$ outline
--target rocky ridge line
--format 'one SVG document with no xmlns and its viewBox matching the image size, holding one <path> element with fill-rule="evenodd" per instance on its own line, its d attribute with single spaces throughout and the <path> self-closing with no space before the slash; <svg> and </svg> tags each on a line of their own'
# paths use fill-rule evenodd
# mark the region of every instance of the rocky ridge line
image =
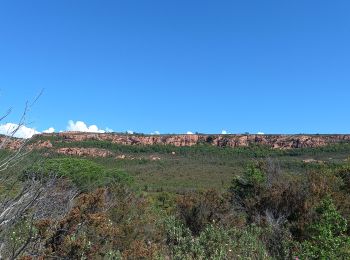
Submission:
<svg viewBox="0 0 350 260">
<path fill-rule="evenodd" d="M 197 134 L 162 135 L 134 135 L 107 133 L 92 133 L 70 132 L 63 132 L 65 133 L 47 134 L 42 134 L 43 137 L 56 137 L 63 142 L 77 142 L 89 140 L 107 141 L 115 144 L 130 145 L 157 145 L 191 146 L 202 143 L 206 143 L 220 147 L 244 147 L 257 144 L 279 149 L 304 148 L 311 147 L 311 148 L 324 146 L 330 144 L 345 142 L 350 143 L 350 135 L 285 135 L 243 135 L 239 134 L 231 135 L 219 135 Z"/>
<path fill-rule="evenodd" d="M 166 135 L 131 135 L 125 134 L 103 133 L 62 132 L 64 133 L 42 134 L 34 136 L 27 146 L 28 150 L 45 148 L 52 149 L 54 146 L 52 142 L 61 142 L 61 146 L 54 151 L 60 154 L 82 156 L 102 157 L 115 156 L 115 154 L 105 149 L 96 148 L 64 147 L 64 143 L 80 142 L 87 141 L 103 141 L 110 142 L 114 144 L 131 145 L 163 145 L 186 146 L 192 146 L 197 144 L 204 143 L 220 147 L 246 147 L 250 145 L 262 145 L 277 149 L 308 148 L 314 148 L 343 142 L 350 143 L 350 135 L 258 135 L 248 135 L 244 134 L 226 135 L 192 134 Z M 4 148 L 15 150 L 19 148 L 25 140 L 16 138 L 8 139 L 8 141 Z M 5 137 L 0 135 L 0 143 Z"/>
</svg>

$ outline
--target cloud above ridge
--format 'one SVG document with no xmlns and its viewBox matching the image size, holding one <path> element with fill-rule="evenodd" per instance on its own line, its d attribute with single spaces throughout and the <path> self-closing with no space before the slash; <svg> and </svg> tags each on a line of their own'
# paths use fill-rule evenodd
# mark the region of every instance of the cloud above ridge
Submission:
<svg viewBox="0 0 350 260">
<path fill-rule="evenodd" d="M 41 133 L 36 130 L 37 129 L 27 127 L 27 126 L 22 125 L 18 128 L 18 125 L 19 124 L 13 123 L 8 123 L 4 124 L 1 124 L 0 127 L 0 134 L 7 135 L 11 136 L 14 130 L 15 131 L 17 128 L 19 129 L 15 132 L 13 136 L 19 138 L 26 138 L 24 139 L 31 138 L 33 135 Z"/>
<path fill-rule="evenodd" d="M 71 131 L 86 132 L 101 133 L 105 133 L 106 131 L 102 129 L 99 129 L 96 125 L 92 125 L 88 126 L 85 122 L 81 121 L 78 121 L 74 122 L 73 120 L 69 120 L 68 122 L 67 131 Z M 110 129 L 109 129 L 107 130 L 112 130 Z"/>
<path fill-rule="evenodd" d="M 54 133 L 55 131 L 56 130 L 52 127 L 49 128 L 43 131 L 43 133 Z"/>
<path fill-rule="evenodd" d="M 18 128 L 18 124 L 14 123 L 8 123 L 4 124 L 0 124 L 0 135 L 14 136 L 14 137 L 27 139 L 32 137 L 33 135 L 43 133 L 53 133 L 57 130 L 53 127 L 50 127 L 46 129 L 41 132 L 37 131 L 35 128 L 31 128 L 24 125 L 23 125 Z M 69 120 L 66 129 L 68 131 L 88 132 L 95 133 L 104 133 L 113 132 L 113 129 L 107 128 L 104 130 L 99 128 L 95 125 L 88 125 L 84 122 L 82 121 L 78 121 L 74 122 L 73 120 Z M 60 131 L 56 131 L 58 132 L 63 132 L 62 130 Z M 16 132 L 13 134 L 14 130 Z"/>
</svg>

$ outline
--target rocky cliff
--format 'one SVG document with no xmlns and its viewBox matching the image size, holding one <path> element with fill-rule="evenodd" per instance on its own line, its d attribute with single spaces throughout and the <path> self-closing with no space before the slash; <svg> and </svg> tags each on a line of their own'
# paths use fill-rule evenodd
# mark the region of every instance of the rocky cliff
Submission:
<svg viewBox="0 0 350 260">
<path fill-rule="evenodd" d="M 227 135 L 194 134 L 164 135 L 134 135 L 107 133 L 93 133 L 71 132 L 62 132 L 64 133 L 44 134 L 34 136 L 27 147 L 30 149 L 53 148 L 55 142 L 59 142 L 61 148 L 57 149 L 57 152 L 65 154 L 105 157 L 110 155 L 108 151 L 96 148 L 65 148 L 63 143 L 81 142 L 89 140 L 110 142 L 115 144 L 132 145 L 163 145 L 186 146 L 192 146 L 198 144 L 204 143 L 220 147 L 245 147 L 251 145 L 262 145 L 277 149 L 305 148 L 309 147 L 313 148 L 338 143 L 345 142 L 350 143 L 350 135 L 247 135 L 243 134 Z M 24 140 L 18 139 L 9 139 L 4 147 L 12 150 L 17 149 L 23 144 Z M 5 138 L 0 136 L 0 142 Z"/>
<path fill-rule="evenodd" d="M 221 147 L 241 147 L 258 144 L 280 149 L 315 147 L 325 146 L 325 145 L 343 142 L 350 142 L 350 135 L 243 135 L 239 134 L 233 135 L 217 135 L 199 134 L 159 135 L 133 135 L 106 133 L 101 134 L 97 133 L 65 132 L 64 133 L 50 134 L 42 134 L 43 137 L 55 137 L 62 142 L 77 142 L 89 140 L 95 140 L 106 141 L 117 144 L 130 145 L 156 145 L 154 144 L 181 146 L 190 146 L 202 143 L 205 143 Z M 51 144 L 37 143 L 37 145 L 46 146 L 51 146 Z"/>
</svg>

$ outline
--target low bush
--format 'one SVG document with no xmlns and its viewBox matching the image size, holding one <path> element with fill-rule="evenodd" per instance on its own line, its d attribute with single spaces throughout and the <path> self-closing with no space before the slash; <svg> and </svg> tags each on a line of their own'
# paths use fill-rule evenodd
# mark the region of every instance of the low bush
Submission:
<svg viewBox="0 0 350 260">
<path fill-rule="evenodd" d="M 339 213 L 330 197 L 327 197 L 322 200 L 320 204 L 316 209 L 317 217 L 307 229 L 309 236 L 301 245 L 300 255 L 302 259 L 350 259 L 350 237 L 346 235 L 347 226 L 347 222 Z"/>
<path fill-rule="evenodd" d="M 74 184 L 82 190 L 87 191 L 93 189 L 97 187 L 108 186 L 109 183 L 116 182 L 125 185 L 131 185 L 133 182 L 133 178 L 129 175 L 121 170 L 115 169 L 107 169 L 100 165 L 92 161 L 86 159 L 74 158 L 55 158 L 44 160 L 35 164 L 24 171 L 25 175 L 44 175 L 50 176 L 54 175 L 59 176 L 66 177 L 73 181 Z"/>
<path fill-rule="evenodd" d="M 271 259 L 265 246 L 260 238 L 261 234 L 261 230 L 255 226 L 250 226 L 242 230 L 234 228 L 227 229 L 211 224 L 207 225 L 197 236 L 193 236 L 190 230 L 178 220 L 173 217 L 171 217 L 166 220 L 166 235 L 171 257 L 174 259 L 223 259 Z"/>
</svg>

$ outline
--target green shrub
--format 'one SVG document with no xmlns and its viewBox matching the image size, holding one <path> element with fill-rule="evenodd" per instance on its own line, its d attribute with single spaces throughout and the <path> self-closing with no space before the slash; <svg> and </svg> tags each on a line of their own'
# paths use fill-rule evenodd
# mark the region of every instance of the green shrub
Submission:
<svg viewBox="0 0 350 260">
<path fill-rule="evenodd" d="M 266 248 L 264 244 L 260 238 L 262 232 L 261 228 L 254 225 L 245 227 L 244 229 L 233 229 L 231 238 L 234 242 L 232 249 L 233 255 L 232 259 L 271 259 Z"/>
<path fill-rule="evenodd" d="M 105 178 L 109 178 L 112 181 L 118 183 L 122 185 L 131 186 L 134 182 L 134 177 L 125 172 L 122 171 L 118 169 L 112 169 L 104 171 L 104 176 Z"/>
<path fill-rule="evenodd" d="M 222 224 L 223 225 L 230 225 L 234 220 L 234 214 L 232 214 L 232 210 L 230 202 L 228 197 L 214 190 L 208 190 L 206 191 L 189 193 L 179 198 L 178 197 L 176 208 L 178 218 L 190 229 L 193 235 L 198 236 L 201 231 L 209 224 L 213 223 L 213 222 Z"/>
<path fill-rule="evenodd" d="M 249 164 L 245 170 L 243 176 L 235 176 L 232 182 L 230 189 L 231 192 L 235 193 L 235 195 L 243 199 L 254 195 L 257 191 L 264 183 L 266 179 L 264 172 L 257 166 L 253 164 Z"/>
<path fill-rule="evenodd" d="M 52 176 L 50 175 L 55 175 L 69 178 L 76 185 L 83 190 L 87 190 L 98 187 L 107 185 L 110 183 L 119 183 L 123 185 L 131 185 L 134 179 L 126 173 L 116 169 L 111 170 L 107 170 L 102 166 L 96 163 L 86 159 L 74 158 L 55 158 L 53 159 L 48 159 L 34 165 L 25 170 L 25 174 L 38 174 Z"/>
<path fill-rule="evenodd" d="M 301 257 L 305 259 L 350 259 L 350 237 L 346 235 L 347 225 L 347 221 L 339 214 L 334 205 L 332 200 L 328 197 L 322 201 L 320 205 L 316 210 L 318 217 L 311 225 L 309 228 L 309 232 L 310 236 L 308 240 L 304 241 L 301 245 Z"/>
<path fill-rule="evenodd" d="M 204 259 L 227 259 L 227 257 L 233 253 L 231 248 L 234 246 L 234 242 L 231 238 L 229 232 L 224 229 L 220 227 L 217 227 L 213 225 L 208 225 L 200 234 L 198 238 L 198 243 L 201 249 L 201 257 Z"/>
<path fill-rule="evenodd" d="M 254 226 L 249 226 L 242 230 L 233 228 L 227 229 L 211 224 L 207 225 L 205 229 L 200 233 L 198 237 L 192 235 L 189 229 L 179 221 L 172 217 L 171 217 L 166 220 L 165 225 L 167 240 L 171 255 L 173 259 L 247 259 L 271 259 L 265 246 L 260 238 L 261 234 L 261 229 Z"/>
<path fill-rule="evenodd" d="M 170 249 L 170 253 L 174 259 L 192 259 L 192 254 L 194 250 L 194 243 L 193 243 L 190 230 L 183 225 L 182 223 L 172 216 L 165 220 L 166 242 Z"/>
</svg>

